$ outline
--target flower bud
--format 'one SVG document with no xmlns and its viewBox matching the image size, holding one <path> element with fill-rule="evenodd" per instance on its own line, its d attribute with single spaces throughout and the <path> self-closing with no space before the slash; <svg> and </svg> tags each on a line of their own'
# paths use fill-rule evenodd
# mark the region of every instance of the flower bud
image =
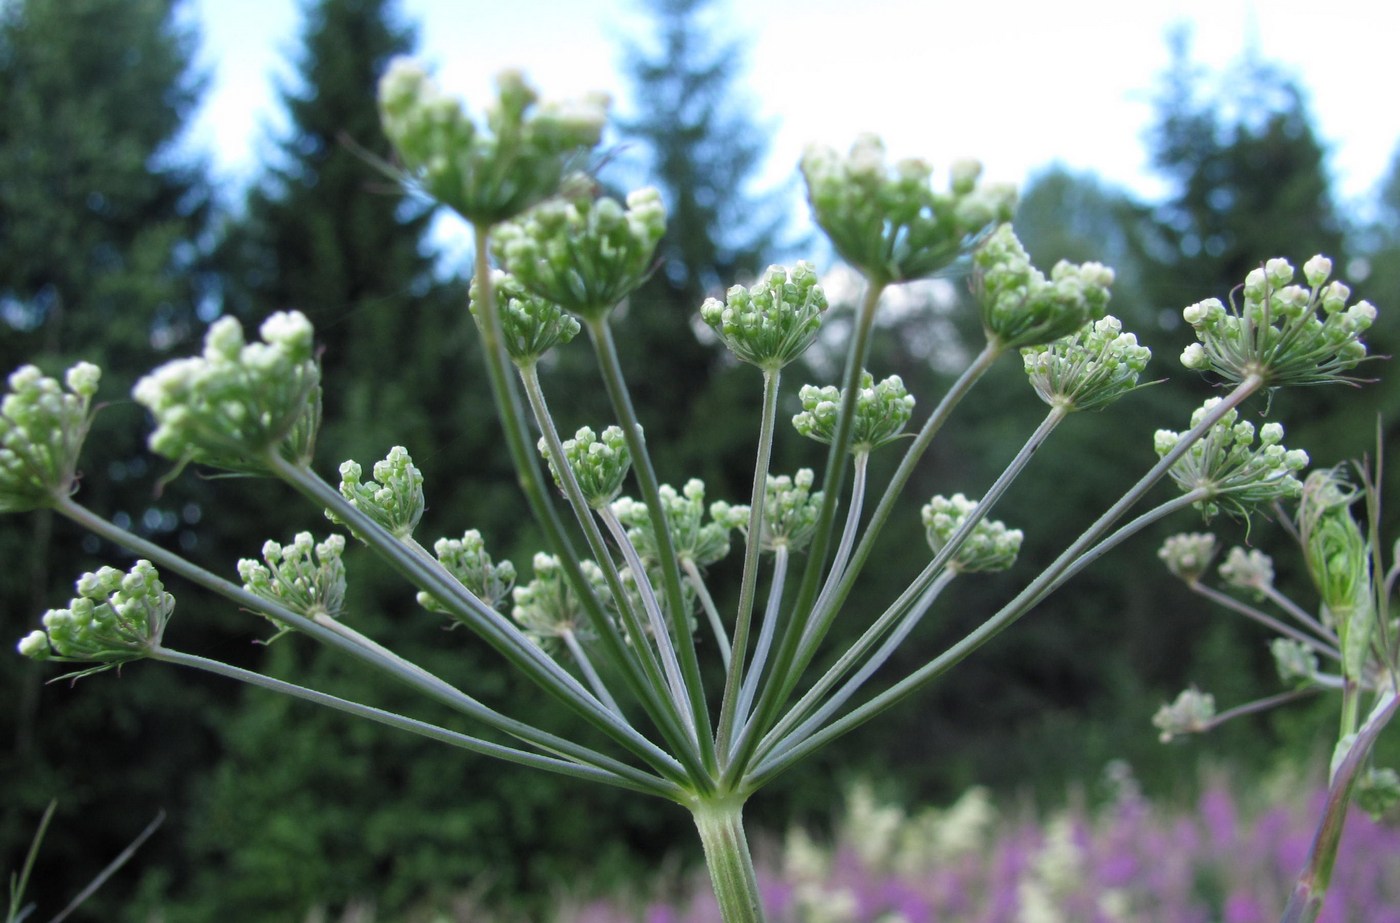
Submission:
<svg viewBox="0 0 1400 923">
<path fill-rule="evenodd" d="M 812 469 L 798 469 L 794 476 L 769 474 L 766 481 L 763 532 L 760 538 L 760 548 L 765 551 L 774 551 L 782 545 L 794 552 L 802 550 L 812 538 L 824 497 L 823 491 L 811 492 L 815 479 Z M 733 507 L 716 503 L 711 510 L 716 521 L 736 522 L 738 527 L 747 532 L 747 519 L 737 523 L 740 510 L 747 518 L 748 507 Z"/>
<path fill-rule="evenodd" d="M 341 481 L 339 487 L 340 493 L 349 503 L 400 539 L 410 538 L 424 511 L 423 476 L 413 463 L 406 449 L 401 446 L 394 446 L 384 460 L 375 463 L 372 480 L 361 484 L 362 467 L 353 461 L 345 461 L 340 467 Z M 327 510 L 327 517 L 338 524 L 344 524 L 331 510 Z"/>
<path fill-rule="evenodd" d="M 592 637 L 586 614 L 579 597 L 567 580 L 556 556 L 538 553 L 533 561 L 534 577 L 527 585 L 514 587 L 512 616 L 532 640 L 550 653 L 567 633 L 586 641 Z M 601 569 L 593 561 L 582 561 L 581 566 L 585 580 L 602 599 L 610 599 Z"/>
<path fill-rule="evenodd" d="M 444 568 L 468 590 L 490 608 L 499 609 L 507 599 L 516 580 L 516 570 L 509 559 L 494 563 L 486 550 L 480 533 L 476 530 L 467 530 L 461 539 L 439 539 L 434 545 L 434 553 Z M 436 598 L 425 592 L 419 592 L 417 602 L 428 611 L 446 613 L 446 609 Z"/>
<path fill-rule="evenodd" d="M 1220 577 L 1231 587 L 1251 594 L 1257 599 L 1261 599 L 1272 586 L 1274 574 L 1271 557 L 1256 549 L 1247 550 L 1237 546 L 1229 551 L 1225 561 L 1219 568 Z"/>
<path fill-rule="evenodd" d="M 736 527 L 732 519 L 723 515 L 729 506 L 717 503 L 711 507 L 710 521 L 705 523 L 705 485 L 698 479 L 689 479 L 679 494 L 671 485 L 663 485 L 658 489 L 665 513 L 673 549 L 678 560 L 690 560 L 701 568 L 723 559 L 730 551 L 729 533 Z M 650 565 L 659 564 L 659 551 L 646 504 L 624 497 L 613 502 L 612 511 L 628 529 L 628 536 L 644 562 Z"/>
<path fill-rule="evenodd" d="M 100 379 L 100 369 L 83 361 L 70 368 L 65 376 L 66 392 L 54 378 L 45 377 L 35 366 L 27 365 L 10 374 L 7 392 L 0 402 L 0 513 L 28 511 L 53 505 L 57 500 L 67 497 L 75 488 L 78 458 L 94 414 L 91 404 Z"/>
<path fill-rule="evenodd" d="M 1212 533 L 1182 533 L 1167 538 L 1158 552 L 1158 557 L 1164 562 L 1171 573 L 1188 584 L 1195 584 L 1208 568 L 1218 549 L 1217 541 Z"/>
<path fill-rule="evenodd" d="M 1269 645 L 1280 679 L 1285 683 L 1298 688 L 1310 686 L 1316 680 L 1319 670 L 1316 654 L 1310 647 L 1298 641 L 1286 638 L 1276 638 Z"/>
<path fill-rule="evenodd" d="M 963 573 L 1002 571 L 1010 568 L 1015 562 L 1024 537 L 1020 529 L 1008 529 L 1001 521 L 983 520 L 976 524 L 946 565 L 951 570 Z M 945 547 L 976 509 L 978 503 L 957 492 L 951 498 L 936 494 L 922 509 L 921 514 L 930 548 L 937 554 Z"/>
<path fill-rule="evenodd" d="M 342 556 L 345 545 L 344 537 L 334 533 L 317 544 L 309 531 L 296 534 L 291 544 L 282 545 L 270 540 L 264 543 L 262 553 L 265 564 L 251 559 L 243 559 L 238 562 L 238 570 L 245 590 L 261 598 L 308 618 L 320 616 L 339 618 L 343 611 L 346 582 Z M 290 628 L 269 615 L 269 619 L 285 631 Z"/>
<path fill-rule="evenodd" d="M 519 367 L 531 365 L 556 346 L 570 343 L 581 329 L 578 321 L 564 311 L 560 305 L 529 292 L 513 276 L 495 269 L 491 276 L 499 311 L 504 345 L 512 361 Z M 479 280 L 473 278 L 470 289 L 470 308 L 474 315 L 478 314 L 480 302 Z"/>
<path fill-rule="evenodd" d="M 1123 333 L 1120 320 L 1112 316 L 1106 316 L 1073 334 L 1047 344 L 1027 347 L 1021 350 L 1025 370 L 1035 390 L 1047 404 L 1069 410 L 1099 409 L 1138 387 L 1138 380 L 1151 356 L 1150 350 L 1139 345 L 1133 333 Z"/>
<path fill-rule="evenodd" d="M 1009 224 L 1003 224 L 994 231 L 975 252 L 972 288 L 981 305 L 983 326 L 989 342 L 1008 349 L 1044 344 L 1074 333 L 1087 323 L 1103 317 L 1110 297 L 1109 287 L 1114 279 L 1113 271 L 1095 262 L 1076 266 L 1062 260 L 1053 268 L 1049 279 L 1031 264 L 1029 257 Z"/>
<path fill-rule="evenodd" d="M 90 661 L 113 665 L 142 658 L 152 649 L 158 646 L 175 604 L 173 596 L 166 592 L 153 565 L 147 560 L 138 560 L 127 575 L 109 566 L 83 576 L 76 582 L 79 596 L 71 601 L 67 609 L 50 609 L 42 618 L 44 630 L 32 632 L 21 640 L 18 647 L 20 654 L 37 660 Z"/>
<path fill-rule="evenodd" d="M 580 427 L 573 439 L 565 440 L 562 446 L 566 460 L 588 505 L 597 510 L 609 504 L 618 493 L 631 465 L 631 456 L 622 430 L 616 426 L 608 426 L 599 437 L 590 427 Z M 541 439 L 537 447 L 548 463 L 556 484 L 563 490 L 563 481 L 556 462 L 550 454 L 545 440 Z"/>
<path fill-rule="evenodd" d="M 757 283 L 749 288 L 737 285 L 730 288 L 723 302 L 714 298 L 707 299 L 700 310 L 702 320 L 713 329 L 738 358 L 766 370 L 780 369 L 801 355 L 815 339 L 828 304 L 813 267 L 800 260 L 790 273 L 781 266 L 770 266 Z"/>
<path fill-rule="evenodd" d="M 1183 734 L 1200 732 L 1208 729 L 1216 715 L 1214 697 L 1192 687 L 1182 692 L 1172 704 L 1162 706 L 1153 717 L 1152 724 L 1160 730 L 1160 739 L 1164 744 Z"/>
<path fill-rule="evenodd" d="M 1324 620 L 1334 625 L 1342 649 L 1344 673 L 1350 677 L 1361 677 L 1369 659 L 1376 612 L 1371 570 L 1372 558 L 1370 544 L 1363 529 L 1353 516 L 1350 508 L 1359 496 L 1336 470 L 1314 471 L 1304 484 L 1297 514 L 1297 526 L 1309 571 L 1322 601 Z"/>
<path fill-rule="evenodd" d="M 857 454 L 865 454 L 898 438 L 911 416 L 915 400 L 906 390 L 899 376 L 891 376 L 876 385 L 870 372 L 862 371 L 855 403 L 850 452 Z M 798 392 L 804 410 L 791 419 L 799 434 L 829 445 L 834 438 L 839 409 L 844 399 L 843 392 L 833 386 L 821 387 L 805 385 Z"/>
</svg>

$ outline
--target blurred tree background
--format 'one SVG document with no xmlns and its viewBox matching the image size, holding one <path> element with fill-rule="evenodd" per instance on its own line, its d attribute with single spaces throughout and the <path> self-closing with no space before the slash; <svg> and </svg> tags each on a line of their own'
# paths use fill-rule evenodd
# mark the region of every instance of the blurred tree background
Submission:
<svg viewBox="0 0 1400 923">
<path fill-rule="evenodd" d="M 162 467 L 141 454 L 139 413 L 121 396 L 153 364 L 195 350 L 206 323 L 226 312 L 253 326 L 271 310 L 300 309 L 317 325 L 328 391 L 317 464 L 328 474 L 345 457 L 369 465 L 400 443 L 426 473 L 428 504 L 421 540 L 480 528 L 493 552 L 526 570 L 538 536 L 521 518 L 488 403 L 463 281 L 440 272 L 430 205 L 402 192 L 377 166 L 390 156 L 374 108 L 375 83 L 390 57 L 414 50 L 414 30 L 391 0 L 314 0 L 306 5 L 295 77 L 281 91 L 290 124 L 257 181 L 235 208 L 214 207 L 205 163 L 177 146 L 200 91 L 193 29 L 172 0 L 10 0 L 0 33 L 0 358 L 57 372 L 79 357 L 101 363 L 109 400 L 86 452 L 83 500 L 226 575 L 265 540 L 330 526 L 274 483 L 182 477 L 155 493 Z M 684 813 L 540 774 L 503 772 L 498 764 L 270 696 L 147 664 L 81 683 L 41 686 L 50 673 L 15 658 L 0 673 L 1 855 L 15 868 L 45 802 L 61 799 L 32 894 L 54 910 L 163 807 L 169 823 L 89 909 L 100 919 L 292 919 L 368 896 L 390 920 L 415 903 L 483 887 L 493 903 L 550 899 L 561 881 L 608 888 L 652 868 L 663 850 L 694 857 Z M 1183 32 L 1159 87 L 1150 151 L 1171 193 L 1150 203 L 1092 177 L 1049 167 L 1025 188 L 1016 226 L 1038 265 L 1098 258 L 1118 271 L 1112 310 L 1155 351 L 1154 375 L 1171 377 L 1105 414 L 1072 418 L 995 515 L 1029 531 L 1020 574 L 1046 562 L 1151 461 L 1151 429 L 1184 423 L 1207 390 L 1174 362 L 1188 338 L 1179 308 L 1227 292 L 1264 257 L 1324 252 L 1382 313 L 1371 343 L 1386 355 L 1399 345 L 1400 155 L 1363 223 L 1338 204 L 1302 86 L 1269 63 L 1248 57 L 1219 74 L 1198 67 Z M 1193 681 L 1233 704 L 1273 687 L 1261 636 L 1201 609 L 1154 558 L 1161 537 L 1199 524 L 1183 518 L 1115 553 L 944 682 L 782 778 L 752 805 L 755 828 L 826 817 L 836 780 L 865 774 L 905 799 L 948 798 L 973 782 L 1053 797 L 1125 757 L 1152 791 L 1172 792 L 1206 754 L 1258 771 L 1307 741 L 1314 724 L 1263 717 L 1189 747 L 1161 748 L 1147 720 L 1158 703 Z M 625 47 L 633 106 L 616 121 L 617 148 L 598 180 L 618 193 L 645 181 L 659 186 L 673 216 L 653 278 L 626 306 L 620 345 L 663 482 L 703 477 L 711 499 L 744 497 L 752 464 L 754 433 L 715 422 L 753 417 L 759 375 L 731 361 L 693 322 L 701 299 L 797 255 L 788 190 L 757 189 L 768 131 L 741 93 L 743 46 L 728 35 L 713 0 L 647 0 L 653 30 Z M 859 593 L 881 606 L 927 558 L 917 509 L 933 492 L 981 494 L 1042 416 L 1015 359 L 1005 358 L 935 444 Z M 349 554 L 355 624 L 488 702 L 562 724 L 570 719 L 540 695 L 520 688 L 481 644 L 427 614 L 369 555 Z M 182 587 L 171 643 L 429 719 L 447 717 L 293 636 L 263 647 L 271 628 Z M 877 377 L 900 373 L 927 411 L 981 338 L 962 280 L 953 276 L 894 295 L 870 367 Z M 6 520 L 0 551 L 14 566 L 0 588 L 0 629 L 17 639 L 43 609 L 69 597 L 77 573 L 125 558 L 42 515 Z M 1383 408 L 1388 445 L 1397 445 L 1396 382 L 1377 362 L 1367 372 L 1383 379 L 1356 395 L 1335 387 L 1283 395 L 1275 406 L 1295 442 L 1329 465 L 1361 453 Z M 894 665 L 907 670 L 1007 597 L 1012 577 L 961 581 Z M 565 349 L 546 375 L 562 430 L 610 423 L 586 348 Z M 780 435 L 773 470 L 821 464 L 822 451 Z M 810 368 L 784 377 L 792 386 L 833 377 L 819 348 Z M 1279 549 L 1282 530 L 1260 521 L 1256 543 Z M 859 631 L 854 618 L 836 626 L 832 644 Z M 835 342 L 845 320 L 838 308 L 828 324 Z M 875 456 L 873 484 L 895 459 Z"/>
</svg>

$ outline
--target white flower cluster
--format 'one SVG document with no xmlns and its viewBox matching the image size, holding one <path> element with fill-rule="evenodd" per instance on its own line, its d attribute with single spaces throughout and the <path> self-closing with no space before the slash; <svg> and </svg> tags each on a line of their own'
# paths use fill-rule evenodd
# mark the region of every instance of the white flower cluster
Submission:
<svg viewBox="0 0 1400 923">
<path fill-rule="evenodd" d="M 376 462 L 373 469 L 373 480 L 361 483 L 363 472 L 361 466 L 352 460 L 343 461 L 339 469 L 341 476 L 340 493 L 352 505 L 399 538 L 409 538 L 420 520 L 424 509 L 423 476 L 404 447 L 395 445 L 383 460 Z M 328 509 L 327 517 L 338 524 L 341 520 Z"/>
<path fill-rule="evenodd" d="M 1027 347 L 1051 342 L 1074 333 L 1087 323 L 1104 316 L 1114 278 L 1113 270 L 1096 262 L 1075 265 L 1062 260 L 1053 267 L 1049 278 L 1033 266 L 1027 253 L 1009 224 L 1003 224 L 994 231 L 974 254 L 973 288 L 981 305 L 982 321 L 989 341 L 1007 349 Z"/>
<path fill-rule="evenodd" d="M 767 370 L 780 369 L 802 355 L 815 339 L 828 306 L 828 302 L 813 266 L 800 260 L 790 272 L 781 266 L 770 266 L 754 286 L 735 285 L 727 291 L 725 301 L 710 297 L 700 306 L 701 319 L 716 332 L 729 349 L 741 360 Z"/>
<path fill-rule="evenodd" d="M 1158 552 L 1159 559 L 1163 561 L 1172 574 L 1188 583 L 1195 583 L 1208 569 L 1218 550 L 1218 544 L 1214 535 L 1210 533 L 1181 533 L 1167 538 Z"/>
<path fill-rule="evenodd" d="M 498 610 L 508 597 L 516 581 L 516 569 L 510 560 L 504 560 L 494 563 L 487 552 L 480 532 L 474 529 L 465 531 L 461 539 L 440 538 L 434 544 L 434 553 L 442 565 L 468 590 L 491 608 Z M 429 611 L 443 613 L 448 610 L 435 598 L 424 591 L 417 595 L 417 602 Z"/>
<path fill-rule="evenodd" d="M 863 371 L 855 401 L 850 451 L 855 454 L 865 454 L 897 439 L 912 415 L 915 399 L 908 392 L 899 376 L 893 375 L 876 384 L 871 373 Z M 804 409 L 792 418 L 792 423 L 799 434 L 827 444 L 834 439 L 839 410 L 844 397 L 843 392 L 834 386 L 820 387 L 805 384 L 798 393 Z"/>
<path fill-rule="evenodd" d="M 949 569 L 963 573 L 1000 571 L 1009 568 L 1014 564 L 1023 540 L 1023 532 L 1018 529 L 1008 529 L 1002 521 L 984 520 L 977 523 L 946 565 Z M 977 501 L 969 499 L 961 492 L 949 497 L 935 495 L 922 509 L 921 514 L 928 541 L 935 554 L 943 550 L 977 508 Z"/>
<path fill-rule="evenodd" d="M 159 642 L 175 605 L 174 597 L 165 591 L 156 569 L 148 560 L 138 560 L 127 574 L 109 566 L 81 576 L 76 585 L 78 596 L 71 600 L 67 608 L 50 610 L 42 616 L 43 629 L 32 632 L 19 642 L 18 649 L 22 655 L 39 660 L 82 661 L 117 663 L 141 658 Z"/>
<path fill-rule="evenodd" d="M 66 390 L 32 364 L 23 366 L 9 376 L 8 389 L 0 405 L 0 512 L 23 512 L 47 506 L 72 491 L 78 456 L 92 419 L 91 405 L 101 376 L 97 366 L 82 361 L 69 369 L 65 377 Z"/>
<path fill-rule="evenodd" d="M 673 549 L 678 559 L 693 561 L 698 567 L 704 567 L 723 559 L 730 551 L 729 534 L 735 526 L 735 520 L 731 512 L 734 507 L 718 502 L 711 505 L 709 522 L 705 521 L 705 486 L 702 480 L 692 478 L 687 481 L 679 494 L 671 485 L 660 485 L 659 494 L 669 530 Z M 659 551 L 646 504 L 627 497 L 621 497 L 612 503 L 611 509 L 621 523 L 629 527 L 627 534 L 645 563 L 652 564 L 659 562 Z M 743 507 L 743 515 L 747 516 L 747 507 Z"/>
<path fill-rule="evenodd" d="M 337 619 L 343 612 L 346 585 L 345 568 L 341 558 L 346 544 L 343 536 L 334 533 L 318 544 L 308 531 L 296 534 L 291 544 L 282 545 L 270 540 L 264 543 L 262 553 L 265 564 L 252 559 L 241 559 L 238 563 L 238 571 L 246 590 L 261 598 L 309 618 L 323 615 Z M 273 618 L 274 623 L 285 630 L 287 627 Z"/>
<path fill-rule="evenodd" d="M 1047 404 L 1069 410 L 1100 409 L 1137 387 L 1138 380 L 1152 354 L 1149 349 L 1139 345 L 1135 335 L 1122 330 L 1121 322 L 1115 317 L 1108 315 L 1059 340 L 1022 349 L 1024 368 L 1035 390 Z"/>
</svg>

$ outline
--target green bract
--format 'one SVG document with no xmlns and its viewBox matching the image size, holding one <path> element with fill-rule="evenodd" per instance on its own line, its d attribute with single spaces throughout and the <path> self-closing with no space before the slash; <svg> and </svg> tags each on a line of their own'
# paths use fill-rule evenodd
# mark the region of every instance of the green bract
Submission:
<svg viewBox="0 0 1400 923">
<path fill-rule="evenodd" d="M 810 148 L 800 163 L 816 222 L 822 227 L 840 255 L 872 280 L 882 284 L 928 277 L 953 262 L 979 236 L 996 224 L 1010 219 L 1016 202 L 1013 188 L 1001 185 L 979 186 L 980 165 L 969 160 L 953 166 L 949 191 L 936 193 L 930 186 L 931 168 L 920 160 L 906 160 L 888 167 L 882 141 L 869 135 L 858 138 L 845 158 L 828 148 Z"/>
<path fill-rule="evenodd" d="M 915 400 L 906 390 L 899 376 L 891 376 L 876 385 L 870 372 L 862 371 L 859 388 L 856 398 L 850 450 L 854 455 L 867 453 L 897 439 L 911 416 Z M 804 410 L 792 418 L 792 423 L 799 434 L 827 444 L 833 440 L 843 395 L 835 386 L 819 387 L 805 384 L 798 393 Z"/>
<path fill-rule="evenodd" d="M 476 530 L 467 530 L 461 539 L 440 538 L 434 545 L 434 552 L 441 564 L 468 590 L 490 608 L 499 609 L 507 598 L 516 580 L 516 571 L 509 559 L 494 563 L 485 549 L 481 534 Z M 444 613 L 448 611 L 439 601 L 424 591 L 417 594 L 419 604 L 430 611 Z"/>
<path fill-rule="evenodd" d="M 142 658 L 159 643 L 175 605 L 173 596 L 165 591 L 156 570 L 148 560 L 138 560 L 127 574 L 111 567 L 104 567 L 93 573 L 86 573 L 76 582 L 78 596 L 70 601 L 67 609 L 51 609 L 41 618 L 45 629 L 32 632 L 19 642 L 19 653 L 37 660 L 88 661 L 114 664 Z"/>
<path fill-rule="evenodd" d="M 1035 390 L 1046 403 L 1069 411 L 1099 409 L 1136 388 L 1139 377 L 1151 357 L 1150 350 L 1138 344 L 1134 333 L 1123 333 L 1121 322 L 1113 316 L 1105 316 L 1070 335 L 1046 344 L 1022 348 L 1024 368 Z"/>
<path fill-rule="evenodd" d="M 716 331 L 725 344 L 739 359 L 767 370 L 777 370 L 796 359 L 810 346 L 820 328 L 822 317 L 828 306 L 825 294 L 811 265 L 800 260 L 790 273 L 781 266 L 770 266 L 752 288 L 736 285 L 728 289 L 724 303 L 714 298 L 707 299 L 701 307 L 701 319 Z"/>
<path fill-rule="evenodd" d="M 588 505 L 596 510 L 608 505 L 616 496 L 631 466 L 631 456 L 622 430 L 616 426 L 608 426 L 599 437 L 590 427 L 580 427 L 573 439 L 565 440 L 562 445 L 566 460 Z M 563 484 L 560 472 L 547 447 L 546 440 L 540 439 L 538 448 L 548 463 L 556 484 L 562 488 Z"/>
<path fill-rule="evenodd" d="M 138 381 L 133 393 L 136 400 L 150 409 L 158 425 L 148 441 L 153 452 L 182 463 L 191 462 L 255 474 L 266 470 L 261 456 L 274 448 L 292 462 L 303 463 L 310 458 L 320 417 L 320 370 L 313 353 L 313 332 L 310 322 L 300 312 L 281 312 L 271 315 L 259 328 L 263 342 L 245 343 L 241 324 L 231 316 L 216 321 L 207 332 L 203 355 L 169 362 Z"/>
<path fill-rule="evenodd" d="M 1218 544 L 1214 535 L 1210 533 L 1181 533 L 1167 538 L 1158 552 L 1159 559 L 1163 561 L 1171 573 L 1186 582 L 1194 584 L 1204 575 L 1218 551 Z"/>
<path fill-rule="evenodd" d="M 1077 266 L 1062 260 L 1054 266 L 1049 279 L 1031 264 L 1029 257 L 1009 224 L 1003 224 L 978 248 L 974 256 L 973 290 L 981 305 L 983 325 L 989 342 L 1006 349 L 1027 347 L 1048 343 L 1076 332 L 1087 323 L 1103 317 L 1110 297 L 1109 287 L 1114 279 L 1113 271 L 1099 263 L 1089 262 Z"/>
<path fill-rule="evenodd" d="M 531 365 L 555 346 L 569 343 L 581 329 L 578 320 L 566 313 L 558 304 L 528 292 L 513 276 L 498 270 L 491 273 L 491 280 L 499 308 L 502 336 L 507 353 L 515 364 L 522 367 Z M 474 277 L 470 289 L 471 309 L 474 315 L 479 311 L 479 283 Z"/>
<path fill-rule="evenodd" d="M 655 249 L 665 231 L 666 214 L 657 189 L 647 188 L 628 194 L 626 209 L 612 198 L 549 201 L 492 232 L 491 249 L 504 268 L 527 290 L 587 319 L 600 319 L 644 282 L 652 270 Z"/>
<path fill-rule="evenodd" d="M 424 510 L 423 476 L 403 446 L 394 446 L 383 461 L 376 462 L 373 469 L 374 480 L 362 483 L 362 467 L 351 459 L 342 463 L 339 469 L 341 476 L 340 493 L 352 505 L 399 538 L 408 538 L 416 527 Z M 342 523 L 329 509 L 326 514 L 333 522 Z"/>
<path fill-rule="evenodd" d="M 983 520 L 975 525 L 971 532 L 946 565 L 951 570 L 964 573 L 998 571 L 1008 569 L 1015 563 L 1023 538 L 1023 532 L 1018 529 L 1008 529 L 1001 521 Z M 921 514 L 930 548 L 936 553 L 942 550 L 977 507 L 977 502 L 958 492 L 950 498 L 936 494 L 922 509 Z"/>
<path fill-rule="evenodd" d="M 534 642 L 551 651 L 567 634 L 584 641 L 593 635 L 585 611 L 577 595 L 564 575 L 559 559 L 553 555 L 538 553 L 533 558 L 534 577 L 527 585 L 514 587 L 512 616 Z M 595 592 L 605 599 L 610 599 L 603 573 L 596 563 L 585 560 L 580 562 L 583 574 Z"/>
<path fill-rule="evenodd" d="M 1303 450 L 1287 450 L 1280 444 L 1284 430 L 1278 423 L 1267 423 L 1258 429 L 1258 447 L 1254 445 L 1256 433 L 1254 425 L 1247 421 L 1237 422 L 1238 412 L 1232 409 L 1170 467 L 1170 475 L 1184 491 L 1205 490 L 1208 496 L 1194 505 L 1209 519 L 1218 513 L 1220 504 L 1225 502 L 1242 515 L 1247 512 L 1246 506 L 1299 496 L 1303 486 L 1294 474 L 1308 465 L 1308 456 Z M 1157 430 L 1153 444 L 1158 455 L 1164 457 L 1179 443 L 1181 435 L 1173 431 Z M 1211 398 L 1193 413 L 1191 426 L 1197 425 L 1219 402 L 1220 398 Z"/>
<path fill-rule="evenodd" d="M 296 534 L 292 543 L 284 546 L 270 540 L 264 543 L 262 553 L 266 565 L 248 558 L 238 561 L 238 571 L 246 590 L 261 598 L 309 618 L 320 616 L 338 618 L 343 611 L 346 582 L 342 555 L 346 543 L 341 535 L 332 534 L 317 544 L 308 531 Z M 288 626 L 269 616 L 280 627 L 286 630 Z"/>
<path fill-rule="evenodd" d="M 22 512 L 52 505 L 73 491 L 79 454 L 93 417 L 92 402 L 101 374 L 97 366 L 83 362 L 70 367 L 65 377 L 66 392 L 54 378 L 44 376 L 34 365 L 23 366 L 8 377 L 8 392 L 0 403 L 0 512 Z"/>
<path fill-rule="evenodd" d="M 578 156 L 598 144 L 606 118 L 607 98 L 593 95 L 575 103 L 536 105 L 537 95 L 515 71 L 498 76 L 499 99 L 486 113 L 486 131 L 469 120 L 460 103 L 444 97 L 419 64 L 403 58 L 392 62 L 379 84 L 379 107 L 384 131 L 397 150 L 410 179 L 420 185 L 426 193 L 478 225 L 487 226 L 512 218 L 554 193 Z"/>
<path fill-rule="evenodd" d="M 1296 271 L 1285 259 L 1271 259 L 1261 268 L 1250 271 L 1243 287 L 1243 304 L 1237 304 L 1232 294 L 1228 309 L 1214 297 L 1183 309 L 1184 319 L 1193 327 L 1198 341 L 1183 352 L 1181 362 L 1189 369 L 1214 372 L 1232 384 L 1256 374 L 1267 387 L 1314 384 L 1350 379 L 1345 374 L 1367 357 L 1366 347 L 1360 338 L 1376 318 L 1376 309 L 1364 300 L 1345 306 L 1351 290 L 1339 281 L 1326 284 L 1332 268 L 1331 260 L 1316 255 L 1303 266 L 1307 287 L 1291 284 Z"/>
<path fill-rule="evenodd" d="M 1312 473 L 1304 484 L 1297 514 L 1297 525 L 1307 565 L 1322 602 L 1325 621 L 1334 625 L 1341 647 L 1346 675 L 1361 677 L 1370 653 L 1371 636 L 1376 622 L 1371 568 L 1372 558 L 1370 545 L 1362 528 L 1351 514 L 1350 506 L 1361 496 L 1334 470 L 1320 470 Z"/>
<path fill-rule="evenodd" d="M 729 534 L 735 526 L 732 517 L 721 517 L 716 514 L 733 508 L 718 503 L 711 507 L 711 520 L 705 523 L 705 485 L 698 479 L 689 479 L 679 494 L 671 485 L 661 485 L 659 493 L 669 529 L 672 546 L 678 559 L 692 561 L 698 566 L 707 566 L 724 558 L 730 551 Z M 646 504 L 624 497 L 612 503 L 612 511 L 628 529 L 628 535 L 644 562 L 651 564 L 659 562 L 658 542 L 652 528 Z"/>
</svg>

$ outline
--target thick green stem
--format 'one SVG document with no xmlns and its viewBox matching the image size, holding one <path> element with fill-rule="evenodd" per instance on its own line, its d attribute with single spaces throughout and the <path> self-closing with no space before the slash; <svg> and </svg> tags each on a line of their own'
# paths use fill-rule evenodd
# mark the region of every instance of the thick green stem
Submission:
<svg viewBox="0 0 1400 923">
<path fill-rule="evenodd" d="M 702 842 L 708 870 L 724 923 L 762 923 L 765 919 L 753 863 L 742 821 L 743 799 L 734 798 L 727 800 L 705 800 L 694 806 L 692 811 Z"/>
</svg>

